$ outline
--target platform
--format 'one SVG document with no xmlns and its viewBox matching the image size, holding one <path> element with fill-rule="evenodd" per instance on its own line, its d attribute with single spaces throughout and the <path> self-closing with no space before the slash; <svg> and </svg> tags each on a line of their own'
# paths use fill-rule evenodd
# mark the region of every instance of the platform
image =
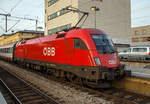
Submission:
<svg viewBox="0 0 150 104">
<path fill-rule="evenodd" d="M 143 68 L 145 67 L 143 62 L 142 64 L 136 63 L 127 63 L 126 61 L 126 68 L 127 70 L 131 70 L 131 77 L 127 77 L 123 79 L 118 81 L 114 81 L 113 86 L 119 88 L 121 88 L 132 91 L 133 92 L 142 94 L 148 96 L 150 96 L 150 70 L 149 66 L 148 68 Z M 149 63 L 144 64 L 147 65 L 149 65 Z"/>
</svg>

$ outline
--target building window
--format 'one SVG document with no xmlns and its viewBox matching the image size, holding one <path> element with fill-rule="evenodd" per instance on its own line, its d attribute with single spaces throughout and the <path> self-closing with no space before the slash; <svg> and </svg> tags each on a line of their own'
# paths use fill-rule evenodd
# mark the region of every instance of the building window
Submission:
<svg viewBox="0 0 150 104">
<path fill-rule="evenodd" d="M 60 15 L 62 15 L 68 12 L 69 12 L 69 10 L 65 10 L 64 9 L 60 10 Z"/>
<path fill-rule="evenodd" d="M 147 42 L 147 37 L 142 37 L 142 42 Z"/>
<path fill-rule="evenodd" d="M 50 6 L 57 2 L 59 0 L 51 0 L 48 2 L 48 6 Z"/>
<path fill-rule="evenodd" d="M 54 34 L 58 32 L 62 31 L 66 29 L 69 29 L 71 26 L 71 24 L 66 24 L 68 25 L 65 25 L 58 27 L 48 30 L 48 35 Z"/>
<path fill-rule="evenodd" d="M 142 29 L 142 35 L 144 35 L 148 32 L 147 31 L 146 29 Z"/>
<path fill-rule="evenodd" d="M 45 15 L 47 11 L 45 8 Z"/>
<path fill-rule="evenodd" d="M 132 38 L 132 42 L 139 42 L 139 38 Z"/>
<path fill-rule="evenodd" d="M 150 41 L 150 37 L 147 37 L 147 41 Z"/>
<path fill-rule="evenodd" d="M 53 19 L 57 17 L 57 12 L 53 14 L 48 17 L 48 21 L 49 20 Z"/>
<path fill-rule="evenodd" d="M 50 20 L 62 15 L 68 13 L 70 11 L 68 10 L 63 9 L 59 11 L 48 16 L 48 20 Z M 71 6 L 67 6 L 66 8 L 70 7 Z"/>
<path fill-rule="evenodd" d="M 138 35 L 139 33 L 139 31 L 137 30 L 135 30 L 135 35 Z"/>
</svg>

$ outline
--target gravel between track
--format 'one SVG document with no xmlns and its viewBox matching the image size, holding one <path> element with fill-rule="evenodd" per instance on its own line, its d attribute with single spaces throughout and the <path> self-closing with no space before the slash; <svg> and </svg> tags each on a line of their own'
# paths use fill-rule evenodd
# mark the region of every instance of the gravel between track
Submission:
<svg viewBox="0 0 150 104">
<path fill-rule="evenodd" d="M 46 78 L 42 76 L 37 75 L 37 74 L 23 69 L 2 61 L 0 61 L 0 66 L 16 74 L 25 80 L 33 84 L 37 87 L 51 95 L 55 98 L 59 100 L 62 104 L 112 104 L 114 103 L 110 101 L 106 101 L 105 99 L 97 97 L 86 92 L 81 91 L 80 89 L 71 88 L 67 86 L 63 85 L 58 82 L 53 81 Z"/>
</svg>

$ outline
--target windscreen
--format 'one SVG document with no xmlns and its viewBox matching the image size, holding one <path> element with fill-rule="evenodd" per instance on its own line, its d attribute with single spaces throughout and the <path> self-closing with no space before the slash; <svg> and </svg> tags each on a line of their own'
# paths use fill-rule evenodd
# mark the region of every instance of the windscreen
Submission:
<svg viewBox="0 0 150 104">
<path fill-rule="evenodd" d="M 93 40 L 96 46 L 96 50 L 97 49 L 99 54 L 115 53 L 113 52 L 115 52 L 113 44 L 111 40 L 107 35 L 103 34 L 91 34 Z"/>
</svg>

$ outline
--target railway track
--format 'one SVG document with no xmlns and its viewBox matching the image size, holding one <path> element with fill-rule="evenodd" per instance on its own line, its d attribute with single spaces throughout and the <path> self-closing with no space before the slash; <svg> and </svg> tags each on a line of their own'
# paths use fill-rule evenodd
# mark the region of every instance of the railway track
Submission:
<svg viewBox="0 0 150 104">
<path fill-rule="evenodd" d="M 94 97 L 98 97 L 106 99 L 106 100 L 114 102 L 114 104 L 150 104 L 150 97 L 135 93 L 127 91 L 126 91 L 123 89 L 116 88 L 104 89 L 96 89 L 90 88 L 86 86 L 79 85 L 71 82 L 66 81 L 65 79 L 59 78 L 54 78 L 53 76 L 49 76 L 48 74 L 42 72 L 42 74 L 40 71 L 30 70 L 29 71 L 39 74 L 41 76 L 45 77 L 49 79 L 60 83 L 64 85 L 65 86 L 69 86 L 71 88 L 79 89 L 84 92 L 88 92 L 90 94 L 96 96 Z"/>
<path fill-rule="evenodd" d="M 123 89 L 114 88 L 108 89 L 93 89 L 88 87 L 84 87 L 80 85 L 75 84 L 71 82 L 69 82 L 64 79 L 63 80 L 59 78 L 55 78 L 52 76 L 51 76 L 45 72 L 42 71 L 42 72 L 34 70 L 35 69 L 31 70 L 27 69 L 26 70 L 33 72 L 50 80 L 56 81 L 56 82 L 60 83 L 65 86 L 69 86 L 70 88 L 74 88 L 84 92 L 86 92 L 97 97 L 105 99 L 109 101 L 111 101 L 115 104 L 150 104 L 150 97 L 135 93 L 127 91 L 126 91 Z M 18 65 L 17 66 L 18 68 Z"/>
<path fill-rule="evenodd" d="M 30 84 L 21 79 L 16 76 L 9 73 L 5 70 L 1 68 L 0 69 L 0 80 L 1 78 L 0 85 L 0 89 L 6 100 L 8 104 L 61 104 L 55 100 L 51 97 L 34 87 Z"/>
<path fill-rule="evenodd" d="M 17 100 L 15 97 L 14 95 L 13 97 L 13 95 L 9 90 L 3 81 L 0 79 L 0 91 L 3 95 L 3 96 L 7 102 L 9 104 L 17 104 L 18 101 Z"/>
</svg>

